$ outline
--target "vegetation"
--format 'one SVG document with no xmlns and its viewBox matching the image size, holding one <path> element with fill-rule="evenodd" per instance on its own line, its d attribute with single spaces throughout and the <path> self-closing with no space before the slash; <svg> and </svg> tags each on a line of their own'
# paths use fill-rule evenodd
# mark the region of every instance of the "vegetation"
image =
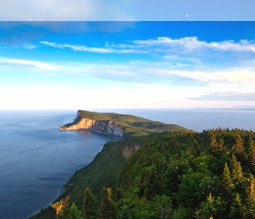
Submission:
<svg viewBox="0 0 255 219">
<path fill-rule="evenodd" d="M 96 203 L 96 199 L 92 192 L 89 188 L 86 188 L 84 192 L 83 207 L 84 218 L 87 219 L 95 219 L 97 218 L 97 214 L 96 207 L 97 209 Z"/>
<path fill-rule="evenodd" d="M 242 219 L 255 218 L 255 176 L 254 162 L 255 158 L 254 131 L 218 129 L 205 131 L 201 133 L 181 132 L 167 132 L 140 137 L 134 137 L 120 141 L 107 143 L 102 151 L 89 166 L 76 173 L 66 186 L 66 190 L 61 198 L 70 196 L 70 203 L 74 202 L 80 212 L 84 211 L 84 218 L 147 218 L 179 218 L 197 218 L 201 219 L 218 218 L 238 218 Z M 54 214 L 49 216 L 50 209 L 42 211 L 36 218 L 55 218 Z M 87 211 L 90 216 L 85 216 Z"/>
<path fill-rule="evenodd" d="M 56 212 L 56 216 L 57 218 L 61 215 L 62 215 L 64 210 L 66 206 L 68 201 L 69 201 L 70 197 L 71 196 L 67 196 L 66 198 L 61 199 L 53 204 L 52 206 L 51 204 L 52 209 L 53 207 Z"/>
<path fill-rule="evenodd" d="M 124 129 L 124 136 L 128 137 L 133 136 L 139 136 L 146 135 L 152 133 L 156 133 L 164 131 L 181 131 L 185 130 L 187 131 L 188 130 L 180 126 L 172 124 L 166 124 L 161 122 L 153 121 L 139 117 L 131 115 L 126 115 L 114 113 L 100 113 L 87 111 L 79 110 L 76 118 L 73 123 L 71 123 L 67 124 L 61 127 L 65 128 L 68 127 L 78 122 L 83 118 L 88 118 L 93 120 L 106 121 L 112 121 L 117 125 L 122 126 Z"/>
</svg>

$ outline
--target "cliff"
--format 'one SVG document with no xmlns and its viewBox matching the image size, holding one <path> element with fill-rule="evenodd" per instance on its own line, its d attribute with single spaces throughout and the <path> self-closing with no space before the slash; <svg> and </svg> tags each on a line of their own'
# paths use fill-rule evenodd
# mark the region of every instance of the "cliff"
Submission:
<svg viewBox="0 0 255 219">
<path fill-rule="evenodd" d="M 59 130 L 73 130 L 86 129 L 101 133 L 110 135 L 115 136 L 122 137 L 124 133 L 124 128 L 116 124 L 112 121 L 108 120 L 95 120 L 88 118 L 81 118 L 78 116 L 73 123 L 65 125 L 59 128 Z"/>
<path fill-rule="evenodd" d="M 178 125 L 160 123 L 162 122 L 153 121 L 139 117 L 131 115 L 127 115 L 114 113 L 101 113 L 79 110 L 75 119 L 72 123 L 69 123 L 59 128 L 60 131 L 67 130 L 72 130 L 87 129 L 92 131 L 110 135 L 118 137 L 129 136 L 135 135 L 138 136 L 146 135 L 150 133 L 155 133 L 165 131 L 173 131 L 188 130 Z"/>
</svg>

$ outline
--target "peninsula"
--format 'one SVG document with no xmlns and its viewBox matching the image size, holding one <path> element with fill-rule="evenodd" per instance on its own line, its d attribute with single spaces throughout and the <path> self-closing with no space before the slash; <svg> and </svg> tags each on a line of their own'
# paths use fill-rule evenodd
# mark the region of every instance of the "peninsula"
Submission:
<svg viewBox="0 0 255 219">
<path fill-rule="evenodd" d="M 73 122 L 64 125 L 59 128 L 60 131 L 67 130 L 76 130 L 85 129 L 100 133 L 106 134 L 112 136 L 118 137 L 137 136 L 146 135 L 152 133 L 158 133 L 164 131 L 173 131 L 188 130 L 180 126 L 173 124 L 167 124 L 160 122 L 147 119 L 131 115 L 127 115 L 114 113 L 102 113 L 86 111 L 82 110 L 78 110 L 77 115 Z"/>
</svg>

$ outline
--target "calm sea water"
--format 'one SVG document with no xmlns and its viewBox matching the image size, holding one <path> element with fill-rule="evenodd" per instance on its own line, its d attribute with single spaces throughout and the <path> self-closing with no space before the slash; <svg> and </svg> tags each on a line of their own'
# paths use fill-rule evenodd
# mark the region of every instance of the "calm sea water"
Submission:
<svg viewBox="0 0 255 219">
<path fill-rule="evenodd" d="M 52 202 L 59 194 L 63 185 L 72 175 L 77 170 L 89 163 L 102 148 L 103 144 L 111 138 L 86 131 L 68 131 L 62 132 L 58 131 L 58 127 L 73 120 L 77 112 L 20 112 L 0 112 L 0 219 L 12 219 L 27 218 Z M 255 130 L 255 111 L 249 110 L 111 110 L 116 112 L 123 113 L 132 114 L 155 120 L 173 124 L 178 124 L 197 131 L 208 129 L 221 127 L 238 128 L 251 130 Z"/>
<path fill-rule="evenodd" d="M 12 219 L 27 218 L 52 202 L 57 197 L 66 181 L 72 176 L 74 172 L 89 163 L 102 148 L 102 147 L 109 139 L 108 137 L 86 131 L 73 132 L 69 131 L 62 132 L 58 130 L 58 127 L 73 120 L 77 112 L 68 113 L 46 112 L 0 112 L 0 219 Z"/>
</svg>

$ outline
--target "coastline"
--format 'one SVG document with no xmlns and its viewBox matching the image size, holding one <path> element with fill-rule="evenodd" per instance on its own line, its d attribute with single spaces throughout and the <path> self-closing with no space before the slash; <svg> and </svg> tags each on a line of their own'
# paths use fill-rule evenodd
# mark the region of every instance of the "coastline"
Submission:
<svg viewBox="0 0 255 219">
<path fill-rule="evenodd" d="M 231 119 L 230 121 L 234 124 L 238 124 L 240 126 L 237 128 L 242 128 L 242 123 L 238 122 L 240 117 L 245 123 L 246 127 L 243 127 L 247 129 L 248 129 L 250 123 L 246 122 L 248 118 L 251 122 L 250 118 L 251 114 L 246 120 L 246 114 L 245 114 L 238 110 L 238 111 L 234 110 L 229 113 L 229 111 L 225 111 L 223 110 L 217 111 L 213 110 L 213 111 L 208 110 L 204 111 L 199 110 L 199 111 L 177 110 L 169 110 L 153 111 L 149 110 L 145 111 L 141 111 L 137 110 L 136 112 L 131 112 L 136 115 L 146 117 L 153 120 L 156 119 L 156 120 L 168 122 L 168 118 L 172 121 L 173 119 L 176 124 L 179 120 L 181 124 L 190 124 L 194 126 L 192 126 L 188 127 L 197 130 L 196 126 L 195 125 L 201 126 L 207 126 L 207 128 L 211 128 L 209 127 L 216 128 L 220 126 L 215 126 L 216 122 L 217 124 L 219 119 L 220 120 L 222 124 L 228 124 L 229 122 L 228 118 L 232 118 Z M 193 122 L 194 119 L 201 120 L 205 118 L 207 118 L 204 123 L 200 124 L 196 123 Z M 62 186 L 62 190 L 64 187 L 70 180 L 70 179 L 74 177 L 75 173 L 66 181 L 66 183 Z M 94 160 L 102 151 L 101 149 L 100 152 L 95 155 Z M 201 128 L 197 131 L 201 132 L 203 129 Z M 80 170 L 86 168 L 84 167 L 80 168 L 78 169 Z M 250 127 L 254 127 L 254 131 L 255 129 L 254 125 Z M 90 165 L 88 164 L 87 163 L 86 167 Z M 254 114 L 254 111 L 250 111 L 251 113 L 253 112 Z M 226 116 L 226 112 L 228 116 L 227 118 Z M 193 117 L 189 115 L 194 115 L 194 117 Z M 225 120 L 223 119 L 221 118 L 225 118 Z M 255 124 L 250 124 L 253 125 Z M 92 160 L 90 163 L 91 164 Z"/>
</svg>

